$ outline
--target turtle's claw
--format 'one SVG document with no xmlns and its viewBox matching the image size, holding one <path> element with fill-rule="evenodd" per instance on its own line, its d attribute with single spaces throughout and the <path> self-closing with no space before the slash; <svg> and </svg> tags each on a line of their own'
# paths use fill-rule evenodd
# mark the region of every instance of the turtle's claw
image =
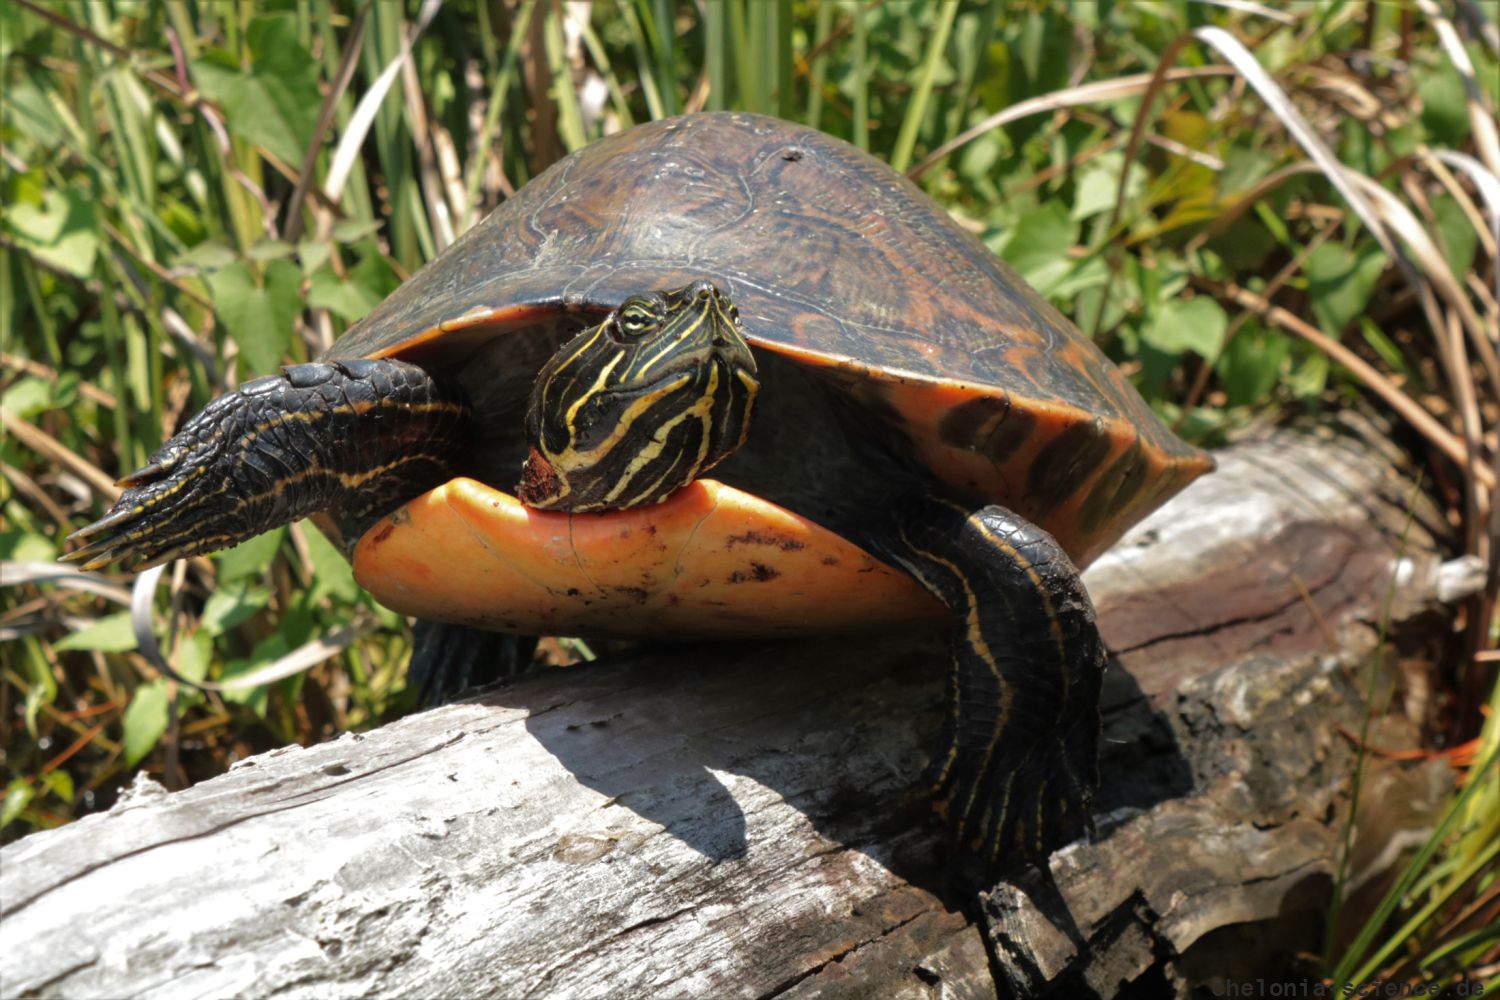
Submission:
<svg viewBox="0 0 1500 1000">
<path fill-rule="evenodd" d="M 164 469 L 163 463 L 154 462 L 120 480 L 128 487 L 104 516 L 69 535 L 65 541 L 79 547 L 60 557 L 61 561 L 81 564 L 82 570 L 91 571 L 132 558 L 146 560 L 140 570 L 174 558 L 173 554 L 187 547 L 178 533 L 163 530 L 161 514 L 160 504 L 152 495 Z"/>
<path fill-rule="evenodd" d="M 139 532 L 131 530 L 144 512 L 134 504 L 127 506 L 119 505 L 104 517 L 69 535 L 66 542 L 73 544 L 93 539 L 61 557 L 61 561 L 82 564 L 80 568 L 86 571 L 93 571 L 144 551 L 138 547 Z"/>
<path fill-rule="evenodd" d="M 70 543 L 75 543 L 94 536 L 107 529 L 129 522 L 136 513 L 129 508 L 121 508 L 117 507 L 104 517 L 70 534 L 66 540 Z M 72 560 L 79 554 L 75 552 L 63 557 Z"/>
<path fill-rule="evenodd" d="M 150 537 L 149 531 L 136 528 L 117 531 L 94 540 L 60 557 L 60 561 L 79 564 L 83 571 L 93 571 L 132 559 L 142 560 L 134 567 L 138 572 L 181 557 L 197 554 L 193 544 L 170 538 L 158 539 Z M 113 514 L 68 537 L 69 542 L 78 539 L 86 532 L 92 532 L 107 527 L 103 522 L 115 518 Z"/>
<path fill-rule="evenodd" d="M 117 480 L 115 485 L 124 488 L 131 488 L 143 485 L 167 473 L 172 465 L 168 463 L 153 461 L 147 465 Z"/>
</svg>

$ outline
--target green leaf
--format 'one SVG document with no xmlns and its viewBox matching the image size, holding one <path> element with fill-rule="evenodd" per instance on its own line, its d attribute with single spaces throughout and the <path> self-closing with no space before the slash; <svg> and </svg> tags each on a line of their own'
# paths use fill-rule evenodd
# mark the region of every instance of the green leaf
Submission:
<svg viewBox="0 0 1500 1000">
<path fill-rule="evenodd" d="M 1074 320 L 1087 331 L 1105 333 L 1113 331 L 1121 338 L 1119 344 L 1127 356 L 1133 355 L 1139 343 L 1132 331 L 1122 325 L 1131 315 L 1139 312 L 1142 299 L 1140 280 L 1141 267 L 1136 258 L 1127 256 L 1113 282 L 1081 289 L 1076 295 L 1071 314 Z"/>
<path fill-rule="evenodd" d="M 1208 241 L 1207 247 L 1220 257 L 1232 269 L 1243 272 L 1252 272 L 1258 270 L 1277 245 L 1276 237 L 1251 213 L 1246 213 Z"/>
<path fill-rule="evenodd" d="M 253 261 L 268 261 L 292 256 L 295 252 L 295 247 L 284 241 L 261 238 L 245 252 L 246 258 Z"/>
<path fill-rule="evenodd" d="M 213 658 L 213 639 L 205 630 L 201 629 L 178 646 L 175 666 L 178 672 L 188 680 L 200 682 L 206 677 Z"/>
<path fill-rule="evenodd" d="M 29 204 L 39 208 L 43 203 L 44 192 L 48 186 L 48 180 L 43 170 L 37 167 L 24 171 L 13 171 L 4 180 L 6 184 L 3 205 Z"/>
<path fill-rule="evenodd" d="M 1256 320 L 1252 319 L 1245 322 L 1226 346 L 1214 366 L 1222 384 L 1230 407 L 1246 406 L 1264 401 L 1279 380 L 1282 365 L 1288 353 L 1289 343 L 1284 335 L 1266 328 Z"/>
<path fill-rule="evenodd" d="M 1311 253 L 1305 263 L 1309 294 L 1313 311 L 1325 333 L 1336 339 L 1347 325 L 1365 309 L 1376 282 L 1386 263 L 1383 252 L 1372 242 L 1367 242 L 1352 253 L 1341 245 L 1326 242 Z"/>
<path fill-rule="evenodd" d="M 1190 349 L 1205 359 L 1214 359 L 1220 351 L 1227 326 L 1227 318 L 1222 308 L 1212 299 L 1199 296 L 1189 300 L 1171 299 L 1160 308 L 1152 321 L 1142 329 L 1142 338 L 1149 344 L 1164 353 L 1175 357 Z"/>
<path fill-rule="evenodd" d="M 68 370 L 60 373 L 57 379 L 49 384 L 52 394 L 51 405 L 53 409 L 70 407 L 76 403 L 79 394 L 82 378 L 77 370 Z"/>
<path fill-rule="evenodd" d="M 38 735 L 36 719 L 43 708 L 55 704 L 57 697 L 57 682 L 47 660 L 41 653 L 35 640 L 28 637 L 24 640 L 26 655 L 20 657 L 25 666 L 27 683 L 24 716 L 28 733 L 35 739 Z"/>
<path fill-rule="evenodd" d="M 1387 365 L 1408 379 L 1417 378 L 1399 347 L 1368 317 L 1360 317 L 1360 329 L 1365 340 Z"/>
<path fill-rule="evenodd" d="M 1350 116 L 1343 119 L 1339 127 L 1340 142 L 1338 148 L 1338 156 L 1347 166 L 1371 176 L 1377 176 L 1390 165 L 1392 158 L 1389 148 L 1367 125 L 1356 117 Z"/>
<path fill-rule="evenodd" d="M 46 773 L 41 779 L 47 787 L 57 798 L 69 802 L 75 797 L 75 787 L 72 777 L 68 771 L 58 768 Z"/>
<path fill-rule="evenodd" d="M 23 376 L 0 392 L 0 403 L 13 414 L 22 418 L 28 419 L 51 408 L 53 396 L 52 384 L 48 380 L 35 376 Z"/>
<path fill-rule="evenodd" d="M 22 376 L 0 393 L 0 401 L 6 409 L 17 415 L 28 419 L 46 411 L 69 407 L 76 402 L 80 377 L 76 371 L 65 371 L 55 379 L 47 379 L 36 376 Z"/>
<path fill-rule="evenodd" d="M 1025 14 L 1018 41 L 1019 67 L 1025 76 L 1012 80 L 1017 85 L 1011 95 L 1013 104 L 1017 99 L 1060 89 L 1066 84 L 1074 43 L 1068 19 L 1055 9 L 1046 9 Z"/>
<path fill-rule="evenodd" d="M 1284 380 L 1285 385 L 1301 399 L 1312 400 L 1321 394 L 1326 386 L 1330 368 L 1329 360 L 1322 352 L 1310 347 L 1304 347 L 1302 355 L 1294 364 Z"/>
<path fill-rule="evenodd" d="M 51 538 L 18 528 L 0 531 L 0 559 L 15 561 L 50 561 L 58 556 L 59 550 Z"/>
<path fill-rule="evenodd" d="M 238 262 L 215 271 L 208 279 L 216 313 L 239 348 L 245 367 L 252 372 L 263 373 L 274 370 L 291 347 L 293 325 L 300 308 L 300 271 L 289 260 L 280 259 L 269 262 L 265 268 L 263 284 L 259 283 L 248 265 Z"/>
<path fill-rule="evenodd" d="M 1163 303 L 1176 301 L 1188 286 L 1188 276 L 1182 261 L 1177 258 L 1163 256 L 1158 258 L 1153 266 L 1141 266 L 1138 271 L 1141 302 L 1146 303 Z"/>
<path fill-rule="evenodd" d="M 235 263 L 237 259 L 234 249 L 226 242 L 219 238 L 210 238 L 196 244 L 175 258 L 174 265 L 180 268 L 191 268 L 197 270 L 211 271 L 227 267 Z"/>
<path fill-rule="evenodd" d="M 1187 159 L 1174 159 L 1169 168 L 1154 178 L 1152 198 L 1157 205 L 1173 200 L 1187 203 L 1174 208 L 1173 213 L 1210 203 L 1220 182 L 1216 172 L 1201 164 Z M 1196 111 L 1182 109 L 1162 115 L 1161 129 L 1167 137 L 1190 149 L 1216 152 L 1215 128 L 1205 116 Z M 1164 220 L 1162 228 L 1171 228 Z"/>
<path fill-rule="evenodd" d="M 1106 286 L 1096 286 L 1080 290 L 1074 299 L 1070 316 L 1079 327 L 1087 332 L 1098 330 L 1101 334 L 1113 331 L 1119 339 L 1118 344 L 1126 357 L 1134 354 L 1138 342 L 1124 328 L 1118 329 L 1127 316 L 1126 301 L 1124 296 Z"/>
<path fill-rule="evenodd" d="M 24 779 L 16 778 L 9 783 L 3 804 L 0 808 L 0 828 L 8 825 L 22 813 L 32 800 L 34 792 Z"/>
<path fill-rule="evenodd" d="M 1160 350 L 1148 342 L 1143 337 L 1135 353 L 1135 359 L 1140 363 L 1140 370 L 1133 379 L 1143 396 L 1149 400 L 1159 400 L 1179 361 L 1179 355 Z"/>
<path fill-rule="evenodd" d="M 1111 271 L 1102 256 L 1094 256 L 1077 260 L 1069 260 L 1069 269 L 1050 289 L 1051 297 L 1056 300 L 1065 300 L 1087 290 L 1108 285 L 1111 279 Z M 1090 313 L 1088 319 L 1093 320 Z"/>
<path fill-rule="evenodd" d="M 252 616 L 269 602 L 271 592 L 269 588 L 251 585 L 247 579 L 241 579 L 223 584 L 211 595 L 206 603 L 201 621 L 201 629 L 210 636 L 218 636 Z"/>
<path fill-rule="evenodd" d="M 310 274 L 315 272 L 327 262 L 331 254 L 331 245 L 326 241 L 311 239 L 298 241 L 297 254 L 305 273 Z"/>
<path fill-rule="evenodd" d="M 1276 157 L 1259 145 L 1242 145 L 1236 144 L 1226 150 L 1223 157 L 1224 167 L 1218 178 L 1218 187 L 1225 197 L 1232 198 L 1247 189 L 1271 171 L 1276 165 Z M 1253 141 L 1259 137 L 1254 133 L 1248 133 L 1242 138 Z"/>
<path fill-rule="evenodd" d="M 45 148 L 55 147 L 64 139 L 65 132 L 47 98 L 31 79 L 22 78 L 12 83 L 7 83 L 6 99 L 0 102 L 0 108 L 4 114 L 3 119 L 17 137 L 24 137 Z M 6 10 L 15 9 L 12 4 L 0 5 Z"/>
<path fill-rule="evenodd" d="M 1473 263 L 1478 243 L 1478 233 L 1458 202 L 1450 196 L 1443 195 L 1431 201 L 1435 219 L 1435 227 L 1439 242 L 1453 275 L 1462 282 L 1462 276 L 1468 272 Z"/>
<path fill-rule="evenodd" d="M 340 602 L 352 602 L 358 598 L 361 590 L 354 579 L 351 566 L 334 545 L 319 530 L 307 530 L 305 534 L 309 556 L 313 570 L 312 595 L 314 599 L 329 596 Z"/>
<path fill-rule="evenodd" d="M 282 161 L 295 167 L 300 164 L 314 129 L 321 100 L 318 84 L 319 64 L 299 41 L 295 16 L 288 14 L 273 14 L 253 17 L 246 32 L 251 58 L 248 70 L 240 67 L 225 53 L 213 53 L 195 62 L 193 68 L 198 88 L 222 109 L 233 132 L 273 153 Z"/>
<path fill-rule="evenodd" d="M 956 172 L 962 177 L 976 185 L 985 183 L 992 169 L 1003 155 L 1005 146 L 1002 132 L 991 132 L 979 137 L 961 150 L 956 159 Z"/>
<path fill-rule="evenodd" d="M 1072 265 L 1066 254 L 1077 242 L 1077 225 L 1069 216 L 1067 208 L 1059 201 L 1054 200 L 1021 217 L 1006 239 L 1000 255 L 1045 296 L 1051 286 L 1068 273 Z"/>
<path fill-rule="evenodd" d="M 91 650 L 105 652 L 120 652 L 137 649 L 137 642 L 131 623 L 131 612 L 118 612 L 100 618 L 88 625 L 71 633 L 54 644 L 53 648 L 57 650 Z"/>
<path fill-rule="evenodd" d="M 159 679 L 137 687 L 123 716 L 124 740 L 124 755 L 127 766 L 134 766 L 152 750 L 166 729 L 168 721 L 168 701 L 167 680 Z"/>
<path fill-rule="evenodd" d="M 1465 92 L 1462 81 L 1456 69 L 1446 63 L 1435 71 L 1417 74 L 1419 81 L 1417 90 L 1423 106 L 1421 120 L 1424 127 L 1430 134 L 1434 143 L 1456 147 L 1464 144 L 1470 131 Z"/>
<path fill-rule="evenodd" d="M 250 539 L 213 556 L 218 565 L 218 578 L 221 585 L 240 578 L 263 572 L 273 559 L 288 530 L 283 526 Z"/>
<path fill-rule="evenodd" d="M 1222 430 L 1226 422 L 1226 414 L 1222 409 L 1210 407 L 1195 407 L 1183 418 L 1178 432 L 1186 441 L 1199 442 L 1205 438 Z"/>
<path fill-rule="evenodd" d="M 381 223 L 377 220 L 344 219 L 335 223 L 331 231 L 332 238 L 338 243 L 347 244 L 352 244 L 373 236 L 381 229 Z"/>
<path fill-rule="evenodd" d="M 7 59 L 15 49 L 23 40 L 23 24 L 20 10 L 18 6 L 13 4 L 6 4 L 0 7 L 0 59 Z"/>
<path fill-rule="evenodd" d="M 159 212 L 162 221 L 183 246 L 192 246 L 202 243 L 206 236 L 203 218 L 197 210 L 168 194 L 164 193 L 159 196 L 160 207 Z M 227 260 L 215 266 L 222 266 Z"/>
<path fill-rule="evenodd" d="M 271 635 L 256 645 L 248 658 L 231 661 L 224 666 L 220 676 L 221 682 L 227 683 L 268 665 L 287 653 L 292 648 L 281 633 Z M 270 685 L 262 684 L 251 687 L 228 690 L 221 693 L 224 700 L 245 705 L 261 717 L 265 716 Z"/>
<path fill-rule="evenodd" d="M 348 322 L 352 322 L 362 317 L 382 301 L 400 283 L 382 256 L 372 249 L 350 270 L 345 279 L 340 279 L 329 265 L 314 272 L 311 278 L 307 301 L 310 306 L 326 308 Z"/>
<path fill-rule="evenodd" d="M 1073 220 L 1081 220 L 1112 209 L 1116 201 L 1123 155 L 1117 151 L 1102 154 L 1085 164 L 1080 173 L 1071 213 Z M 1141 192 L 1143 172 L 1133 165 L 1126 187 L 1125 199 L 1127 203 Z"/>
<path fill-rule="evenodd" d="M 7 207 L 0 224 L 16 243 L 47 263 L 77 277 L 91 277 L 98 250 L 96 220 L 93 201 L 80 189 L 68 188 L 64 190 L 49 189 L 44 192 L 41 206 L 21 202 Z"/>
</svg>

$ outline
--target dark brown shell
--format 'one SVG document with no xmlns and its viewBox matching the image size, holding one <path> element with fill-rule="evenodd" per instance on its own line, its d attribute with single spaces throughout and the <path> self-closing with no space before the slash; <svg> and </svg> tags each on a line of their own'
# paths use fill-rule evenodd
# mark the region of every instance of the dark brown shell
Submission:
<svg viewBox="0 0 1500 1000">
<path fill-rule="evenodd" d="M 1083 562 L 1211 463 L 1163 428 L 1121 373 L 1081 332 L 908 180 L 854 147 L 811 129 L 757 115 L 717 112 L 652 123 L 603 139 L 557 163 L 483 220 L 339 340 L 329 357 L 383 356 L 503 317 L 610 309 L 630 294 L 708 277 L 731 294 L 751 344 L 828 369 L 858 397 L 902 423 L 926 464 L 961 491 L 992 497 L 1049 528 Z"/>
</svg>

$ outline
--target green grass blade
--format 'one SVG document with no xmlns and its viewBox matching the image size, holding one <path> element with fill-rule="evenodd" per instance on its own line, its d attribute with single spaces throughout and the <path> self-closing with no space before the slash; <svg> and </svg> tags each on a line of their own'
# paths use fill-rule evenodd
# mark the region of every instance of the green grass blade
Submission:
<svg viewBox="0 0 1500 1000">
<path fill-rule="evenodd" d="M 1450 804 L 1436 828 L 1374 909 L 1330 977 L 1336 982 L 1351 982 L 1358 968 L 1361 974 L 1368 974 L 1378 968 L 1379 962 L 1405 939 L 1398 936 L 1393 937 L 1369 959 L 1360 964 L 1362 957 L 1370 951 L 1385 924 L 1434 858 L 1461 816 L 1484 787 L 1484 779 L 1500 758 L 1500 748 L 1495 748 L 1485 759 L 1470 770 L 1469 779 L 1460 793 Z"/>
<path fill-rule="evenodd" d="M 1487 847 L 1470 859 L 1456 872 L 1450 885 L 1443 890 L 1432 894 L 1427 903 L 1413 913 L 1411 917 L 1377 949 L 1353 975 L 1353 981 L 1363 982 L 1374 976 L 1393 953 L 1412 939 L 1417 930 L 1425 923 L 1468 882 L 1487 870 L 1500 855 L 1500 842 L 1491 841 Z M 1495 759 L 1493 755 L 1485 767 L 1492 766 Z"/>
<path fill-rule="evenodd" d="M 706 108 L 712 112 L 728 108 L 729 52 L 727 43 L 726 6 L 725 2 L 709 2 L 704 9 L 705 55 L 709 79 L 709 90 Z"/>
<path fill-rule="evenodd" d="M 749 110 L 767 115 L 772 112 L 771 95 L 773 83 L 778 73 L 774 43 L 778 10 L 774 0 L 752 0 L 747 5 L 747 24 L 748 34 L 744 61 L 750 68 L 750 89 L 744 94 Z"/>
<path fill-rule="evenodd" d="M 640 73 L 639 80 L 650 118 L 655 121 L 666 116 L 665 106 L 656 81 L 656 75 L 651 70 L 653 63 L 650 53 L 646 32 L 634 6 L 626 0 L 618 0 L 618 9 L 626 22 L 632 47 Z"/>
<path fill-rule="evenodd" d="M 1338 863 L 1334 872 L 1331 903 L 1325 929 L 1324 953 L 1326 962 L 1331 961 L 1333 942 L 1339 926 L 1345 885 L 1347 881 L 1349 859 L 1352 853 L 1354 826 L 1360 802 L 1367 755 L 1368 737 L 1374 711 L 1382 655 L 1386 647 L 1387 632 L 1397 589 L 1398 576 L 1393 570 L 1384 596 L 1375 649 L 1372 653 L 1365 695 L 1365 710 L 1362 714 L 1351 787 L 1349 811 L 1342 833 Z M 1401 566 L 1414 522 L 1421 488 L 1420 479 L 1413 487 L 1397 549 L 1393 566 Z M 1335 981 L 1343 981 L 1335 975 Z"/>
<path fill-rule="evenodd" d="M 558 111 L 558 132 L 568 152 L 582 148 L 588 140 L 583 127 L 578 96 L 573 83 L 572 70 L 568 62 L 562 21 L 564 13 L 561 7 L 553 6 L 545 20 L 547 60 L 553 83 L 555 101 Z"/>
<path fill-rule="evenodd" d="M 777 0 L 772 6 L 775 12 L 775 28 L 771 43 L 775 51 L 777 71 L 776 114 L 785 119 L 792 119 L 796 113 L 794 80 L 795 54 L 793 48 L 793 13 L 791 0 Z"/>
<path fill-rule="evenodd" d="M 854 24 L 854 40 L 852 63 L 854 72 L 853 93 L 853 123 L 852 142 L 862 150 L 869 151 L 869 75 L 867 7 L 861 0 L 856 0 L 853 16 Z"/>
<path fill-rule="evenodd" d="M 736 106 L 750 111 L 759 110 L 753 105 L 754 96 L 759 88 L 758 77 L 762 69 L 750 49 L 750 31 L 747 25 L 749 18 L 746 8 L 747 0 L 723 0 L 722 7 L 727 16 L 729 31 L 729 49 L 726 57 L 733 60 L 737 92 L 733 103 L 726 102 L 728 106 Z"/>
<path fill-rule="evenodd" d="M 1429 970 L 1440 963 L 1471 949 L 1481 949 L 1490 942 L 1500 940 L 1500 922 L 1492 925 L 1478 928 L 1437 946 L 1421 960 L 1420 967 L 1425 970 Z"/>
<path fill-rule="evenodd" d="M 672 0 L 653 0 L 654 10 L 650 12 L 652 20 L 652 35 L 657 56 L 656 71 L 664 116 L 676 116 L 680 111 L 677 83 L 675 21 Z"/>
<path fill-rule="evenodd" d="M 63 366 L 63 357 L 54 317 L 47 308 L 39 308 L 46 300 L 42 291 L 35 264 L 28 255 L 17 253 L 14 258 L 21 273 L 27 296 L 33 307 L 33 314 L 37 328 L 41 333 L 48 361 L 54 369 L 61 370 Z M 4 273 L 9 275 L 10 267 L 3 267 Z"/>
<path fill-rule="evenodd" d="M 605 82 L 610 94 L 612 107 L 618 119 L 621 129 L 630 128 L 636 123 L 623 87 L 614 69 L 605 46 L 591 26 L 585 22 L 582 28 L 582 39 L 592 61 Z"/>
<path fill-rule="evenodd" d="M 816 129 L 821 127 L 822 113 L 824 101 L 824 88 L 827 82 L 828 56 L 825 48 L 831 33 L 836 7 L 831 1 L 818 5 L 810 51 L 818 53 L 811 61 L 809 76 L 809 94 L 806 123 Z"/>
<path fill-rule="evenodd" d="M 466 201 L 469 214 L 460 228 L 467 230 L 476 220 L 478 193 L 501 115 L 506 106 L 509 93 L 514 81 L 521 44 L 527 35 L 536 4 L 523 4 L 519 8 L 498 70 L 494 76 L 484 117 L 472 151 L 466 174 Z"/>
<path fill-rule="evenodd" d="M 958 0 L 942 0 L 938 15 L 912 97 L 908 105 L 890 160 L 891 166 L 898 172 L 904 172 L 910 164 L 917 134 L 924 120 L 937 68 L 942 58 L 958 9 Z"/>
</svg>

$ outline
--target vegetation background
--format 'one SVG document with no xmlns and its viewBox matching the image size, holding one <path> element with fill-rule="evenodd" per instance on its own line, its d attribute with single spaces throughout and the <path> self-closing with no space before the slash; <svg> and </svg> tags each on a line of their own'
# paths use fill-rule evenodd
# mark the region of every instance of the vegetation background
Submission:
<svg viewBox="0 0 1500 1000">
<path fill-rule="evenodd" d="M 1348 408 L 1381 409 L 1451 512 L 1457 548 L 1489 566 L 1489 589 L 1466 605 L 1449 661 L 1434 666 L 1427 728 L 1469 779 L 1446 824 L 1363 928 L 1330 909 L 1329 972 L 1435 977 L 1497 965 L 1500 717 L 1494 698 L 1500 400 L 1495 272 L 1500 208 L 1500 41 L 1481 3 L 1203 0 L 1056 3 L 826 0 L 537 0 L 166 0 L 13 0 L 0 6 L 0 189 L 0 311 L 4 486 L 0 488 L 0 733 L 7 783 L 0 822 L 7 840 L 107 806 L 137 770 L 180 788 L 256 751 L 368 726 L 406 710 L 407 623 L 364 597 L 331 544 L 298 525 L 213 557 L 177 563 L 163 587 L 140 588 L 134 623 L 128 576 L 79 574 L 55 565 L 66 535 L 107 508 L 117 475 L 139 466 L 180 420 L 244 378 L 312 357 L 477 219 L 566 152 L 637 122 L 700 109 L 740 108 L 793 118 L 847 139 L 905 171 L 1103 345 L 1182 435 L 1209 446 L 1270 420 L 1336 423 Z M 581 644 L 550 643 L 554 661 L 588 654 Z"/>
</svg>

